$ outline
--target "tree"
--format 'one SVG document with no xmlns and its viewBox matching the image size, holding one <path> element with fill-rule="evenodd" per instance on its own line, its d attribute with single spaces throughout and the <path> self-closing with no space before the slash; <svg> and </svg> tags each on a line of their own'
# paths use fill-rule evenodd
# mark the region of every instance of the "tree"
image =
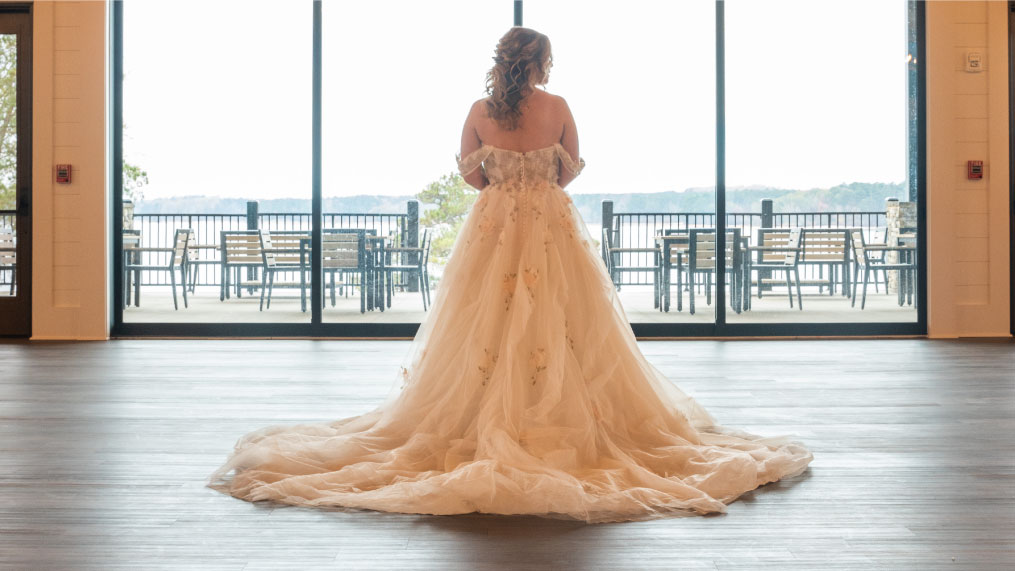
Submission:
<svg viewBox="0 0 1015 571">
<path fill-rule="evenodd" d="M 123 162 L 123 198 L 132 200 L 136 205 L 143 197 L 143 192 L 142 187 L 149 183 L 147 172 L 138 166 L 130 164 L 126 161 Z"/>
<path fill-rule="evenodd" d="M 424 226 L 432 228 L 435 233 L 431 243 L 431 255 L 436 263 L 443 265 L 450 255 L 451 249 L 469 210 L 479 195 L 479 191 L 467 184 L 458 173 L 452 172 L 431 183 L 417 195 L 417 199 L 424 205 L 430 204 L 435 206 L 429 209 L 425 208 L 420 223 Z"/>
</svg>

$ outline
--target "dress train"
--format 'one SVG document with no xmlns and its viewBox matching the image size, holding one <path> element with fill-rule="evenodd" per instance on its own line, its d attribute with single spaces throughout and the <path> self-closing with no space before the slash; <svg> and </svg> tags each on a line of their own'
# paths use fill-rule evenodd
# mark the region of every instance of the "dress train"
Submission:
<svg viewBox="0 0 1015 571">
<path fill-rule="evenodd" d="M 485 145 L 459 162 L 463 175 L 483 166 L 489 182 L 469 212 L 454 246 L 429 313 L 410 345 L 389 398 L 372 412 L 331 422 L 265 427 L 240 437 L 225 463 L 210 476 L 207 486 L 248 501 L 268 500 L 303 506 L 336 506 L 418 514 L 525 514 L 599 522 L 723 512 L 735 498 L 766 483 L 801 474 L 814 458 L 809 449 L 789 436 L 762 437 L 722 425 L 643 357 L 597 249 L 569 196 L 557 185 L 558 167 L 579 174 L 584 166 L 559 145 L 522 153 Z"/>
</svg>

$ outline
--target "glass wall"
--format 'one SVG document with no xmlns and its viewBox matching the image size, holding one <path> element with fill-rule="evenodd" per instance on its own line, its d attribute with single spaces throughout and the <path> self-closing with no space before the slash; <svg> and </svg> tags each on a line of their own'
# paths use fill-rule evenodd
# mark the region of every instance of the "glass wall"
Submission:
<svg viewBox="0 0 1015 571">
<path fill-rule="evenodd" d="M 123 2 L 123 148 L 125 293 L 124 322 L 310 322 L 310 313 L 301 309 L 298 241 L 285 236 L 286 232 L 310 233 L 312 3 L 308 0 L 281 4 L 262 0 L 227 0 L 212 2 Z"/>
<path fill-rule="evenodd" d="M 555 60 L 547 91 L 565 96 L 574 114 L 587 169 L 568 187 L 636 332 L 649 335 L 702 335 L 841 332 L 916 333 L 920 323 L 919 217 L 921 138 L 917 3 L 904 0 L 833 3 L 798 0 L 590 3 L 577 0 L 530 0 L 524 3 L 524 24 L 549 35 Z M 123 3 L 123 62 L 123 248 L 124 324 L 221 324 L 219 331 L 247 332 L 230 324 L 267 323 L 257 334 L 408 335 L 425 318 L 459 227 L 479 194 L 459 177 L 454 160 L 468 108 L 485 94 L 485 78 L 498 39 L 510 28 L 515 2 L 456 0 L 428 3 L 404 0 L 366 3 L 220 1 Z M 321 199 L 321 258 L 312 260 L 312 196 Z M 320 110 L 320 161 L 311 149 L 315 108 Z M 311 300 L 311 267 L 321 268 L 322 296 Z M 321 167 L 320 196 L 311 178 L 315 163 Z M 320 108 L 312 101 L 315 77 L 321 81 Z M 320 45 L 312 40 L 315 22 L 323 31 Z M 717 12 L 724 40 L 717 47 Z"/>
</svg>

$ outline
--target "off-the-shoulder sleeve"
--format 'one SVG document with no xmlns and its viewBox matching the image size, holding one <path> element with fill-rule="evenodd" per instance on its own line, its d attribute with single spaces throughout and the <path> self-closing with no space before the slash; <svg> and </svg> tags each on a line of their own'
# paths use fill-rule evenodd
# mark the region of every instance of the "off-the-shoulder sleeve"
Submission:
<svg viewBox="0 0 1015 571">
<path fill-rule="evenodd" d="M 566 169 L 576 176 L 580 174 L 586 164 L 583 158 L 579 157 L 578 162 L 575 162 L 567 151 L 562 145 L 559 144 L 555 146 L 557 154 Z"/>
<path fill-rule="evenodd" d="M 463 159 L 456 153 L 456 160 L 458 164 L 458 168 L 461 175 L 466 176 L 475 170 L 489 155 L 492 151 L 492 148 L 485 145 L 471 153 Z"/>
</svg>

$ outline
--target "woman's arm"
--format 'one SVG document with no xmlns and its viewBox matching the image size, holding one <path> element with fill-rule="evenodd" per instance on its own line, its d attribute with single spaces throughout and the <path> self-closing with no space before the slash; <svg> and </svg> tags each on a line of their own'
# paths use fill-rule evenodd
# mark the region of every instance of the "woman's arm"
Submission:
<svg viewBox="0 0 1015 571">
<path fill-rule="evenodd" d="M 579 152 L 578 137 L 574 118 L 566 101 L 561 96 L 560 103 L 562 107 L 561 111 L 564 125 L 560 143 L 572 158 L 577 163 L 580 157 Z M 578 176 L 573 173 L 560 163 L 559 168 L 558 183 L 561 188 L 565 187 Z"/>
<path fill-rule="evenodd" d="M 468 155 L 481 147 L 482 143 L 475 128 L 475 122 L 479 115 L 482 111 L 483 101 L 479 100 L 474 103 L 465 122 L 463 129 L 461 143 L 460 157 L 463 161 Z M 489 183 L 481 167 L 462 177 L 466 182 L 481 191 Z"/>
</svg>

